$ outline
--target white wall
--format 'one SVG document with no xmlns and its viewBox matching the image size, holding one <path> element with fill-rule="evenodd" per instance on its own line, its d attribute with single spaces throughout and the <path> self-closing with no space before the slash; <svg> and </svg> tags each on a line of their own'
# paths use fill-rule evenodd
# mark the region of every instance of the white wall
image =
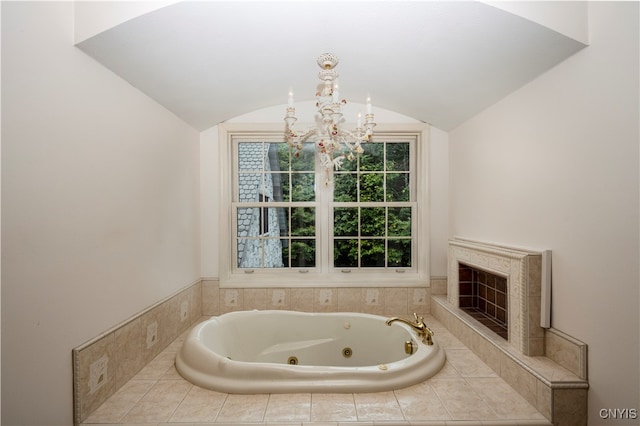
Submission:
<svg viewBox="0 0 640 426">
<path fill-rule="evenodd" d="M 2 365 L 2 425 L 68 425 L 72 423 L 72 348 L 200 278 L 199 251 L 198 132 L 74 47 L 73 2 L 2 2 Z"/>
<path fill-rule="evenodd" d="M 218 235 L 220 170 L 218 152 L 218 127 L 216 126 L 201 133 L 201 156 L 200 160 L 201 178 L 201 221 L 202 237 L 201 241 L 202 267 L 202 277 L 217 278 L 219 273 L 218 264 Z M 431 256 L 430 276 L 446 276 L 448 214 L 448 158 L 448 133 L 431 126 L 430 135 L 430 180 Z M 284 123 L 286 104 L 254 111 L 234 118 L 228 122 L 261 123 Z M 374 106 L 373 111 L 376 123 L 417 123 L 415 119 Z M 300 122 L 312 122 L 315 112 L 315 101 L 296 102 L 296 112 Z M 365 105 L 351 102 L 343 109 L 344 117 L 355 122 L 358 112 L 366 109 Z"/>
<path fill-rule="evenodd" d="M 639 408 L 639 268 L 639 67 L 639 3 L 594 2 L 589 5 L 590 46 L 454 130 L 450 134 L 451 234 L 481 240 L 553 250 L 552 326 L 589 344 L 589 422 L 593 425 L 618 423 L 599 418 L 601 408 Z"/>
</svg>

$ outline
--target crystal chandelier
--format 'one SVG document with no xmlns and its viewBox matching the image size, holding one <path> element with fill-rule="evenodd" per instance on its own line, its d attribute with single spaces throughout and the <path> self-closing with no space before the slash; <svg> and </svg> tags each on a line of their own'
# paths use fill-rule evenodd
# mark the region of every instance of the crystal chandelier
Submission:
<svg viewBox="0 0 640 426">
<path fill-rule="evenodd" d="M 339 170 L 344 160 L 352 161 L 363 152 L 362 143 L 370 141 L 373 134 L 373 129 L 376 124 L 371 109 L 370 99 L 367 99 L 364 127 L 359 113 L 355 130 L 344 129 L 341 125 L 344 120 L 341 110 L 342 105 L 348 102 L 344 99 L 340 99 L 337 81 L 338 74 L 334 69 L 338 63 L 338 58 L 329 52 L 318 56 L 317 63 L 321 69 L 317 75 L 324 83 L 321 90 L 316 93 L 317 101 L 316 105 L 319 115 L 316 128 L 312 128 L 299 132 L 293 127 L 297 119 L 293 102 L 293 94 L 289 92 L 288 106 L 284 120 L 286 124 L 286 129 L 285 133 L 286 141 L 295 151 L 295 157 L 299 156 L 305 142 L 314 141 L 316 151 L 319 155 L 322 166 L 328 170 L 332 169 Z"/>
</svg>

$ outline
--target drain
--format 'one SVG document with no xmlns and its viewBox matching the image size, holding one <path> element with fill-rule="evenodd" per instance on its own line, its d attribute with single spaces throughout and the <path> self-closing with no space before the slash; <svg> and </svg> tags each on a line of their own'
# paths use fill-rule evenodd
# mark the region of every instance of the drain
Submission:
<svg viewBox="0 0 640 426">
<path fill-rule="evenodd" d="M 288 358 L 287 363 L 291 365 L 298 365 L 298 358 L 294 356 L 292 356 Z"/>
<path fill-rule="evenodd" d="M 342 353 L 343 357 L 348 358 L 349 358 L 352 356 L 353 352 L 351 348 L 347 347 L 346 347 L 342 349 Z"/>
</svg>

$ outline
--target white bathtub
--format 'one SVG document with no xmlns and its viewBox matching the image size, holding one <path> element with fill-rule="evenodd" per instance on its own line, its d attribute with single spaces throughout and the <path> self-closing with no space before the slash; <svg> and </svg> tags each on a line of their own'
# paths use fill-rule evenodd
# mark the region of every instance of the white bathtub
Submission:
<svg viewBox="0 0 640 426">
<path fill-rule="evenodd" d="M 176 368 L 185 379 L 201 387 L 228 393 L 241 393 L 344 392 L 375 392 L 397 389 L 421 382 L 438 372 L 445 362 L 445 355 L 435 336 L 433 345 L 423 344 L 410 326 L 397 322 L 388 327 L 385 323 L 386 317 L 355 313 L 308 313 L 289 311 L 241 311 L 224 314 L 199 324 L 189 333 L 176 357 Z M 415 352 L 410 355 L 405 352 L 405 341 L 413 341 Z M 289 365 L 295 359 L 298 365 Z"/>
</svg>

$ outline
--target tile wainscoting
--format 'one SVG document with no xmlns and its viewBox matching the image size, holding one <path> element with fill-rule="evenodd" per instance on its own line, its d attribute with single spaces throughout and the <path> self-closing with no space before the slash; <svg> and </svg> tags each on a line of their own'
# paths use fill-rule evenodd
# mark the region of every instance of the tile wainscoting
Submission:
<svg viewBox="0 0 640 426">
<path fill-rule="evenodd" d="M 75 425 L 82 422 L 161 352 L 183 332 L 203 316 L 214 316 L 238 310 L 266 309 L 296 310 L 306 312 L 332 312 L 347 311 L 386 315 L 410 316 L 415 312 L 421 315 L 429 315 L 431 291 L 430 287 L 370 288 L 272 288 L 266 289 L 246 288 L 220 289 L 218 280 L 206 278 L 192 284 L 72 350 L 73 367 L 74 417 Z M 446 287 L 446 278 L 431 279 L 441 293 Z"/>
<path fill-rule="evenodd" d="M 467 324 L 464 317 L 452 312 L 446 307 L 447 277 L 432 277 L 430 287 L 414 288 L 317 288 L 221 289 L 216 279 L 202 279 L 73 350 L 74 422 L 78 426 L 134 377 L 143 373 L 148 365 L 159 362 L 172 364 L 177 348 L 169 350 L 172 342 L 180 344 L 178 337 L 203 317 L 220 315 L 230 311 L 257 309 L 276 309 L 315 312 L 353 311 L 390 316 L 432 315 L 444 325 L 443 333 L 454 335 L 540 412 L 546 418 L 557 424 L 570 412 L 586 418 L 586 345 L 554 330 L 546 334 L 547 357 L 527 357 L 523 359 L 504 353 L 475 327 Z M 165 353 L 173 358 L 161 359 Z"/>
<path fill-rule="evenodd" d="M 233 311 L 246 310 L 293 310 L 305 312 L 357 312 L 381 315 L 411 315 L 415 313 L 425 315 L 430 312 L 430 299 L 432 292 L 430 287 L 392 287 L 358 288 L 327 287 L 315 288 L 245 288 L 221 289 L 217 279 L 202 279 L 203 301 L 203 315 L 218 315 Z M 446 277 L 443 283 L 446 289 Z M 435 280 L 442 282 L 442 277 Z"/>
</svg>

